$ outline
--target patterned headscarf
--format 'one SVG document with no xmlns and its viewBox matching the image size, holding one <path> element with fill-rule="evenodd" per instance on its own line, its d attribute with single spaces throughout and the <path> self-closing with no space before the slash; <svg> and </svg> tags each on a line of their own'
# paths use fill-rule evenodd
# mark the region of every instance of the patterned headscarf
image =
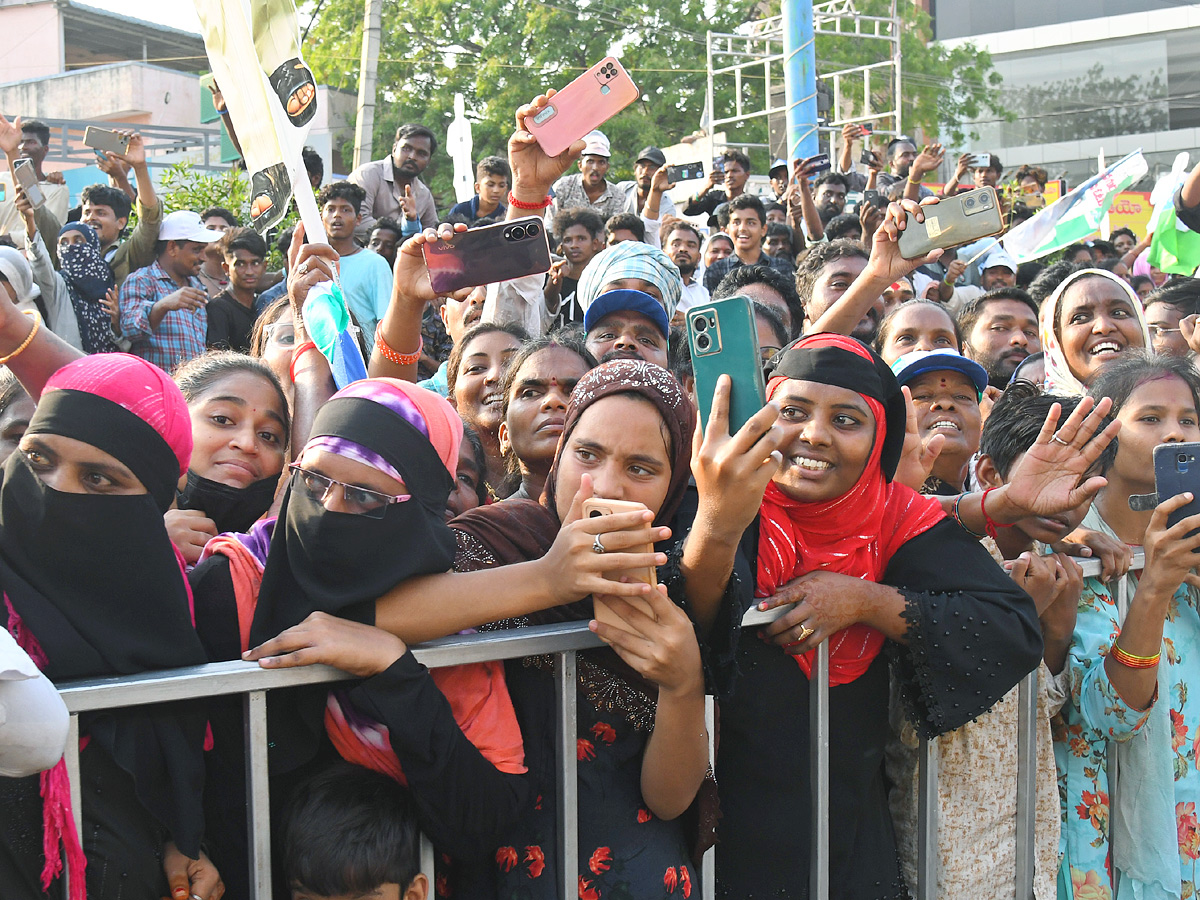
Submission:
<svg viewBox="0 0 1200 900">
<path fill-rule="evenodd" d="M 577 292 L 577 301 L 584 310 L 604 291 L 606 285 L 628 278 L 641 279 L 659 288 L 669 318 L 673 317 L 682 295 L 682 278 L 678 268 L 665 253 L 642 242 L 626 241 L 602 251 L 591 260 L 580 279 Z"/>
<path fill-rule="evenodd" d="M 72 231 L 82 234 L 86 241 L 59 247 L 60 272 L 66 284 L 79 326 L 84 351 L 89 354 L 115 351 L 117 347 L 111 335 L 111 318 L 100 304 L 108 290 L 114 286 L 114 275 L 102 255 L 98 236 L 90 225 L 76 222 L 65 225 L 59 232 L 59 238 Z"/>
</svg>

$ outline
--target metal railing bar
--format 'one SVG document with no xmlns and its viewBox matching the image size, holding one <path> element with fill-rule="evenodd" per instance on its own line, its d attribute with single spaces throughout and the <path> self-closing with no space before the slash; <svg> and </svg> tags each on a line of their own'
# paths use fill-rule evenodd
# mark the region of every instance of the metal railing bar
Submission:
<svg viewBox="0 0 1200 900">
<path fill-rule="evenodd" d="M 258 690 L 247 693 L 244 699 L 244 733 L 246 737 L 247 831 L 249 838 L 249 858 L 253 896 L 261 900 L 270 900 L 272 887 L 270 808 L 266 691 Z"/>
<path fill-rule="evenodd" d="M 557 776 L 557 793 L 558 799 L 557 824 L 558 855 L 560 862 L 560 896 L 573 897 L 579 894 L 578 841 L 577 830 L 578 796 L 577 769 L 578 737 L 577 702 L 577 660 L 575 650 L 567 650 L 558 654 L 555 671 L 558 769 Z"/>
<path fill-rule="evenodd" d="M 939 810 L 938 805 L 938 781 L 939 755 L 936 739 L 932 740 L 922 737 L 919 744 L 918 773 L 918 798 L 917 871 L 916 900 L 936 900 L 940 855 L 938 845 Z"/>
<path fill-rule="evenodd" d="M 1036 804 L 1037 786 L 1037 703 L 1039 671 L 1036 667 L 1021 681 L 1018 689 L 1017 770 L 1015 867 L 1015 898 L 1032 898 L 1035 869 Z"/>
<path fill-rule="evenodd" d="M 716 893 L 715 878 L 715 855 L 716 849 L 714 845 L 706 850 L 703 857 L 701 874 L 702 900 L 715 900 Z M 710 764 L 715 768 L 716 729 L 716 702 L 714 696 L 705 694 L 705 719 L 708 736 L 708 744 Z"/>
<path fill-rule="evenodd" d="M 810 900 L 828 900 L 830 888 L 829 855 L 829 818 L 830 808 L 829 785 L 829 645 L 826 640 L 817 647 L 815 661 L 810 678 L 810 761 L 812 792 L 812 821 L 810 867 Z"/>
</svg>

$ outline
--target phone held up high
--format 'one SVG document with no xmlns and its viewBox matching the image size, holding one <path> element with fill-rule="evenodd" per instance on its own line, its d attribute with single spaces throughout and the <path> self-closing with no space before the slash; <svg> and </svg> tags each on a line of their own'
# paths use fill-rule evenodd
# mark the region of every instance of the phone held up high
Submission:
<svg viewBox="0 0 1200 900">
<path fill-rule="evenodd" d="M 82 143 L 99 151 L 123 155 L 128 152 L 130 138 L 118 132 L 93 126 L 87 126 Z"/>
<path fill-rule="evenodd" d="M 32 207 L 36 209 L 42 207 L 45 202 L 45 197 L 38 183 L 36 172 L 33 162 L 26 158 L 20 158 L 15 161 L 12 168 L 14 178 L 21 187 Z"/>
<path fill-rule="evenodd" d="M 698 409 L 703 427 L 707 427 L 717 380 L 721 374 L 729 374 L 732 382 L 729 410 L 729 433 L 733 434 L 766 404 L 763 368 L 752 301 L 746 296 L 737 295 L 694 307 L 687 312 L 688 337 L 692 358 Z"/>
<path fill-rule="evenodd" d="M 677 184 L 686 181 L 702 179 L 705 177 L 704 170 L 702 162 L 695 162 L 668 166 L 668 181 L 672 184 Z"/>
<path fill-rule="evenodd" d="M 1167 523 L 1169 528 L 1183 519 L 1200 513 L 1200 443 L 1193 442 L 1156 445 L 1153 454 L 1156 488 L 1159 504 L 1184 492 L 1192 492 L 1194 499 L 1181 509 L 1170 514 Z"/>
<path fill-rule="evenodd" d="M 615 57 L 606 57 L 555 94 L 543 110 L 525 121 L 526 129 L 533 134 L 547 155 L 557 156 L 639 97 L 639 89 Z"/>
<path fill-rule="evenodd" d="M 629 512 L 645 511 L 647 507 L 639 502 L 593 498 L 584 501 L 583 514 L 585 518 Z M 657 582 L 656 570 L 652 566 L 643 569 L 606 573 L 606 577 L 617 582 L 623 575 L 630 581 L 642 582 L 656 588 Z M 597 621 L 622 628 L 627 628 L 607 604 L 594 598 L 594 616 Z M 627 602 L 652 618 L 656 618 L 648 601 L 641 597 L 624 597 Z M 652 553 L 654 548 L 652 543 L 648 542 L 641 546 L 626 548 L 621 552 L 638 553 Z"/>
<path fill-rule="evenodd" d="M 550 252 L 544 224 L 537 215 L 502 222 L 456 234 L 448 240 L 439 239 L 423 245 L 423 253 L 433 289 L 439 295 L 464 288 L 511 280 L 520 277 L 547 272 L 551 268 Z"/>
<path fill-rule="evenodd" d="M 907 222 L 898 242 L 901 256 L 906 259 L 913 259 L 924 255 L 937 248 L 951 248 L 986 237 L 997 235 L 1003 230 L 1003 222 L 995 189 L 991 187 L 984 187 L 952 195 L 934 204 L 922 207 L 924 223 L 918 223 L 911 212 L 907 214 Z"/>
</svg>

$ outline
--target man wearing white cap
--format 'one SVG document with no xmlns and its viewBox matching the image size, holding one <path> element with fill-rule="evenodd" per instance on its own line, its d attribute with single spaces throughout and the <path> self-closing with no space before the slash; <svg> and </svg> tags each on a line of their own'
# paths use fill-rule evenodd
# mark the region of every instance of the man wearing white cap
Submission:
<svg viewBox="0 0 1200 900">
<path fill-rule="evenodd" d="M 554 199 L 545 216 L 547 230 L 552 230 L 554 218 L 560 211 L 575 208 L 586 208 L 598 214 L 603 221 L 625 210 L 626 194 L 617 185 L 606 180 L 611 152 L 609 139 L 599 130 L 591 132 L 585 136 L 585 147 L 578 163 L 580 174 L 564 175 L 553 186 Z"/>
<path fill-rule="evenodd" d="M 1015 286 L 1017 264 L 1002 246 L 997 245 L 979 261 L 980 285 L 967 284 L 955 286 L 955 281 L 962 275 L 966 268 L 964 257 L 967 248 L 958 248 L 959 259 L 949 264 L 947 277 L 939 286 L 939 300 L 947 304 L 951 311 L 956 313 L 966 304 L 987 292 L 998 288 Z"/>
<path fill-rule="evenodd" d="M 206 228 L 198 213 L 184 210 L 172 213 L 164 218 L 159 231 L 156 260 L 148 266 L 133 272 L 121 287 L 119 297 L 121 333 L 131 344 L 131 351 L 169 372 L 181 364 L 205 352 L 207 325 L 207 294 L 197 274 L 204 263 L 206 245 L 223 237 L 223 232 Z"/>
</svg>

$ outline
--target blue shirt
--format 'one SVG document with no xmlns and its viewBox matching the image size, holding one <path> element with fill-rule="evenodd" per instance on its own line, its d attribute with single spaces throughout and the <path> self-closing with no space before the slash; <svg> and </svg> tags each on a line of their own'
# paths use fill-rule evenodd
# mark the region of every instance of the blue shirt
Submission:
<svg viewBox="0 0 1200 900">
<path fill-rule="evenodd" d="M 131 342 L 131 352 L 171 373 L 177 366 L 204 353 L 206 349 L 207 311 L 204 306 L 194 310 L 171 310 L 165 313 L 156 327 L 150 325 L 150 313 L 156 303 L 181 288 L 157 261 L 134 272 L 122 283 L 119 293 L 121 335 Z M 205 288 L 199 278 L 192 276 L 187 284 L 203 292 Z"/>
<path fill-rule="evenodd" d="M 448 211 L 447 217 L 457 214 L 464 216 L 468 219 L 468 224 L 473 224 L 481 217 L 478 211 L 480 198 L 478 194 L 468 200 L 457 204 Z M 488 214 L 485 218 L 505 219 L 507 208 L 502 202 L 493 212 Z"/>
<path fill-rule="evenodd" d="M 377 324 L 388 307 L 392 291 L 392 272 L 385 259 L 372 251 L 364 249 L 350 255 L 341 257 L 339 261 L 342 290 L 349 308 L 362 330 L 368 349 L 372 347 Z"/>
</svg>

